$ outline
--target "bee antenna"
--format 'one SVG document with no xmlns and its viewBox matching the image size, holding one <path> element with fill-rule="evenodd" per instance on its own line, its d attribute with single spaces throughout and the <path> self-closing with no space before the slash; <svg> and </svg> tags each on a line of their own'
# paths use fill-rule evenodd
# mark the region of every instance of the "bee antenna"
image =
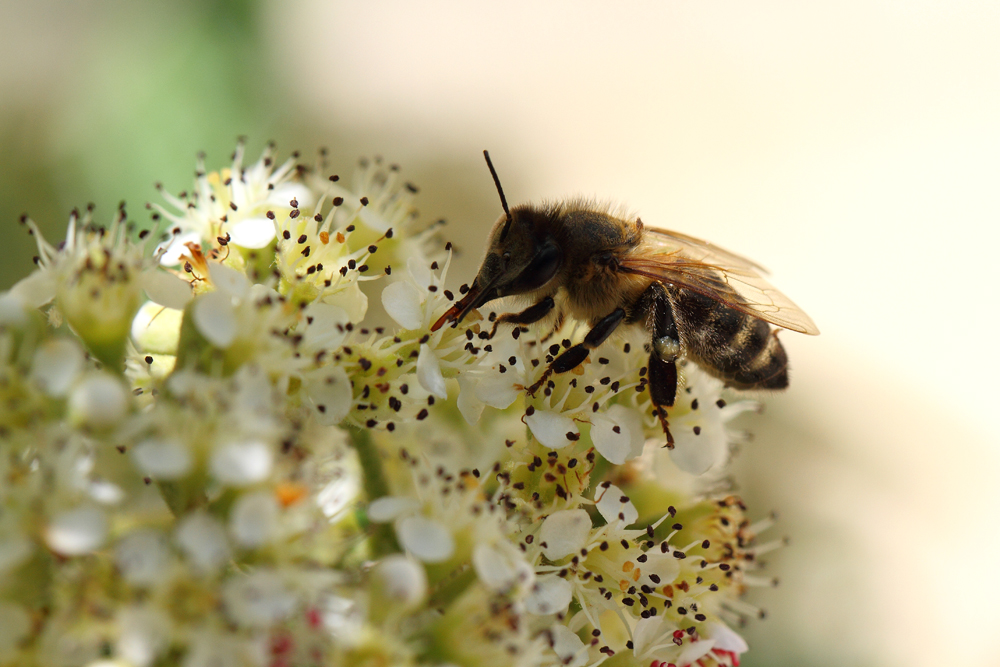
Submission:
<svg viewBox="0 0 1000 667">
<path fill-rule="evenodd" d="M 509 210 L 499 179 L 489 155 L 488 150 L 483 150 L 484 156 L 498 191 L 503 209 L 506 215 L 506 222 L 500 234 L 499 240 L 503 241 L 509 229 L 512 222 L 512 216 Z"/>
</svg>

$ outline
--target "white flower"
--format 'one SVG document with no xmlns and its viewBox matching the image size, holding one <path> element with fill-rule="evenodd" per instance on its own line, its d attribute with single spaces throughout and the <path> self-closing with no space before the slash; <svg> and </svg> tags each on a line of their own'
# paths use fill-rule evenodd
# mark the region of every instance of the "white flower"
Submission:
<svg viewBox="0 0 1000 667">
<path fill-rule="evenodd" d="M 75 509 L 63 511 L 52 518 L 45 530 L 45 541 L 52 550 L 64 556 L 74 556 L 86 554 L 102 546 L 108 534 L 108 520 L 104 511 L 94 506 L 83 506 Z"/>
<path fill-rule="evenodd" d="M 139 469 L 144 473 L 154 479 L 168 480 L 181 478 L 190 470 L 193 463 L 193 458 L 188 448 L 176 440 L 150 439 L 139 443 L 131 450 L 131 454 Z"/>
<path fill-rule="evenodd" d="M 81 427 L 99 430 L 109 428 L 117 424 L 125 415 L 128 408 L 128 398 L 122 382 L 111 374 L 103 372 L 95 372 L 88 375 L 72 389 L 69 398 L 68 412 L 70 421 Z"/>
<path fill-rule="evenodd" d="M 551 561 L 558 561 L 569 555 L 577 552 L 585 546 L 589 537 L 592 526 L 591 519 L 585 510 L 579 509 L 557 511 L 547 517 L 543 523 L 539 533 L 540 544 L 547 559 Z"/>
<path fill-rule="evenodd" d="M 264 491 L 258 491 L 241 495 L 231 511 L 230 520 L 230 532 L 237 543 L 247 548 L 258 548 L 277 538 L 280 526 L 280 509 L 277 502 L 271 493 Z"/>
<path fill-rule="evenodd" d="M 400 517 L 395 523 L 396 534 L 403 548 L 424 562 L 435 563 L 447 560 L 452 556 L 455 546 L 449 527 L 438 521 L 417 515 Z"/>
<path fill-rule="evenodd" d="M 204 572 L 213 572 L 225 562 L 230 556 L 230 550 L 223 526 L 215 519 L 206 514 L 200 513 L 194 513 L 185 517 L 176 530 L 175 539 L 189 560 L 200 570 Z"/>
<path fill-rule="evenodd" d="M 139 529 L 128 533 L 115 547 L 115 560 L 125 579 L 133 585 L 142 586 L 153 585 L 163 577 L 168 568 L 170 557 L 164 536 L 152 529 Z"/>
<path fill-rule="evenodd" d="M 265 569 L 260 569 L 247 576 L 235 575 L 229 578 L 223 586 L 222 595 L 227 614 L 235 623 L 248 628 L 263 629 L 288 617 L 297 605 L 296 597 L 288 588 L 279 573 Z"/>
</svg>

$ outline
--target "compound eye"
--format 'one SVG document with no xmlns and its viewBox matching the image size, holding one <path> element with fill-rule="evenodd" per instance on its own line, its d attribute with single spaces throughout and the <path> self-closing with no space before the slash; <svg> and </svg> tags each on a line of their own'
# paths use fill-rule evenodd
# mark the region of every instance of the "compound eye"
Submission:
<svg viewBox="0 0 1000 667">
<path fill-rule="evenodd" d="M 556 274 L 562 263 L 562 254 L 559 248 L 553 243 L 546 243 L 540 247 L 539 251 L 524 270 L 519 275 L 514 286 L 516 293 L 528 292 L 541 287 L 550 281 Z"/>
</svg>

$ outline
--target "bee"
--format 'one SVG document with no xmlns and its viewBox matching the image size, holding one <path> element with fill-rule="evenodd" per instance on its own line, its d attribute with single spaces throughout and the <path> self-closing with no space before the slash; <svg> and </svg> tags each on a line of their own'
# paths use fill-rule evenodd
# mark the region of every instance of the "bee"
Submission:
<svg viewBox="0 0 1000 667">
<path fill-rule="evenodd" d="M 765 271 L 758 264 L 699 239 L 681 233 L 644 226 L 640 218 L 628 218 L 582 200 L 537 206 L 525 204 L 510 209 L 487 150 L 483 152 L 500 197 L 503 213 L 493 227 L 482 266 L 465 295 L 432 325 L 433 332 L 450 321 L 455 326 L 471 311 L 501 297 L 521 296 L 533 303 L 521 312 L 501 314 L 494 322 L 491 338 L 499 324 L 530 325 L 554 314 L 558 326 L 566 315 L 590 324 L 585 338 L 556 356 L 527 392 L 532 396 L 553 374 L 564 373 L 580 365 L 621 326 L 641 327 L 650 335 L 647 383 L 654 412 L 666 435 L 668 448 L 674 446 L 665 409 L 674 405 L 678 387 L 678 362 L 687 359 L 735 389 L 781 390 L 788 386 L 788 356 L 776 334 L 781 328 L 812 335 L 820 333 L 810 317 L 761 277 Z"/>
</svg>

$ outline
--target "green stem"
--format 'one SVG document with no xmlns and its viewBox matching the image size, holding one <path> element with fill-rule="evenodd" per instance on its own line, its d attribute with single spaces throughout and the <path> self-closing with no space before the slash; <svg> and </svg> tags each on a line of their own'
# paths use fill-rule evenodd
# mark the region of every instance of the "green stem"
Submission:
<svg viewBox="0 0 1000 667">
<path fill-rule="evenodd" d="M 362 478 L 364 490 L 369 501 L 385 496 L 390 494 L 389 485 L 382 466 L 381 456 L 373 441 L 369 431 L 355 426 L 347 426 L 347 430 L 359 460 L 363 473 Z M 371 547 L 374 558 L 391 553 L 398 553 L 401 549 L 395 538 L 394 532 L 390 524 L 378 524 L 374 527 Z"/>
</svg>

